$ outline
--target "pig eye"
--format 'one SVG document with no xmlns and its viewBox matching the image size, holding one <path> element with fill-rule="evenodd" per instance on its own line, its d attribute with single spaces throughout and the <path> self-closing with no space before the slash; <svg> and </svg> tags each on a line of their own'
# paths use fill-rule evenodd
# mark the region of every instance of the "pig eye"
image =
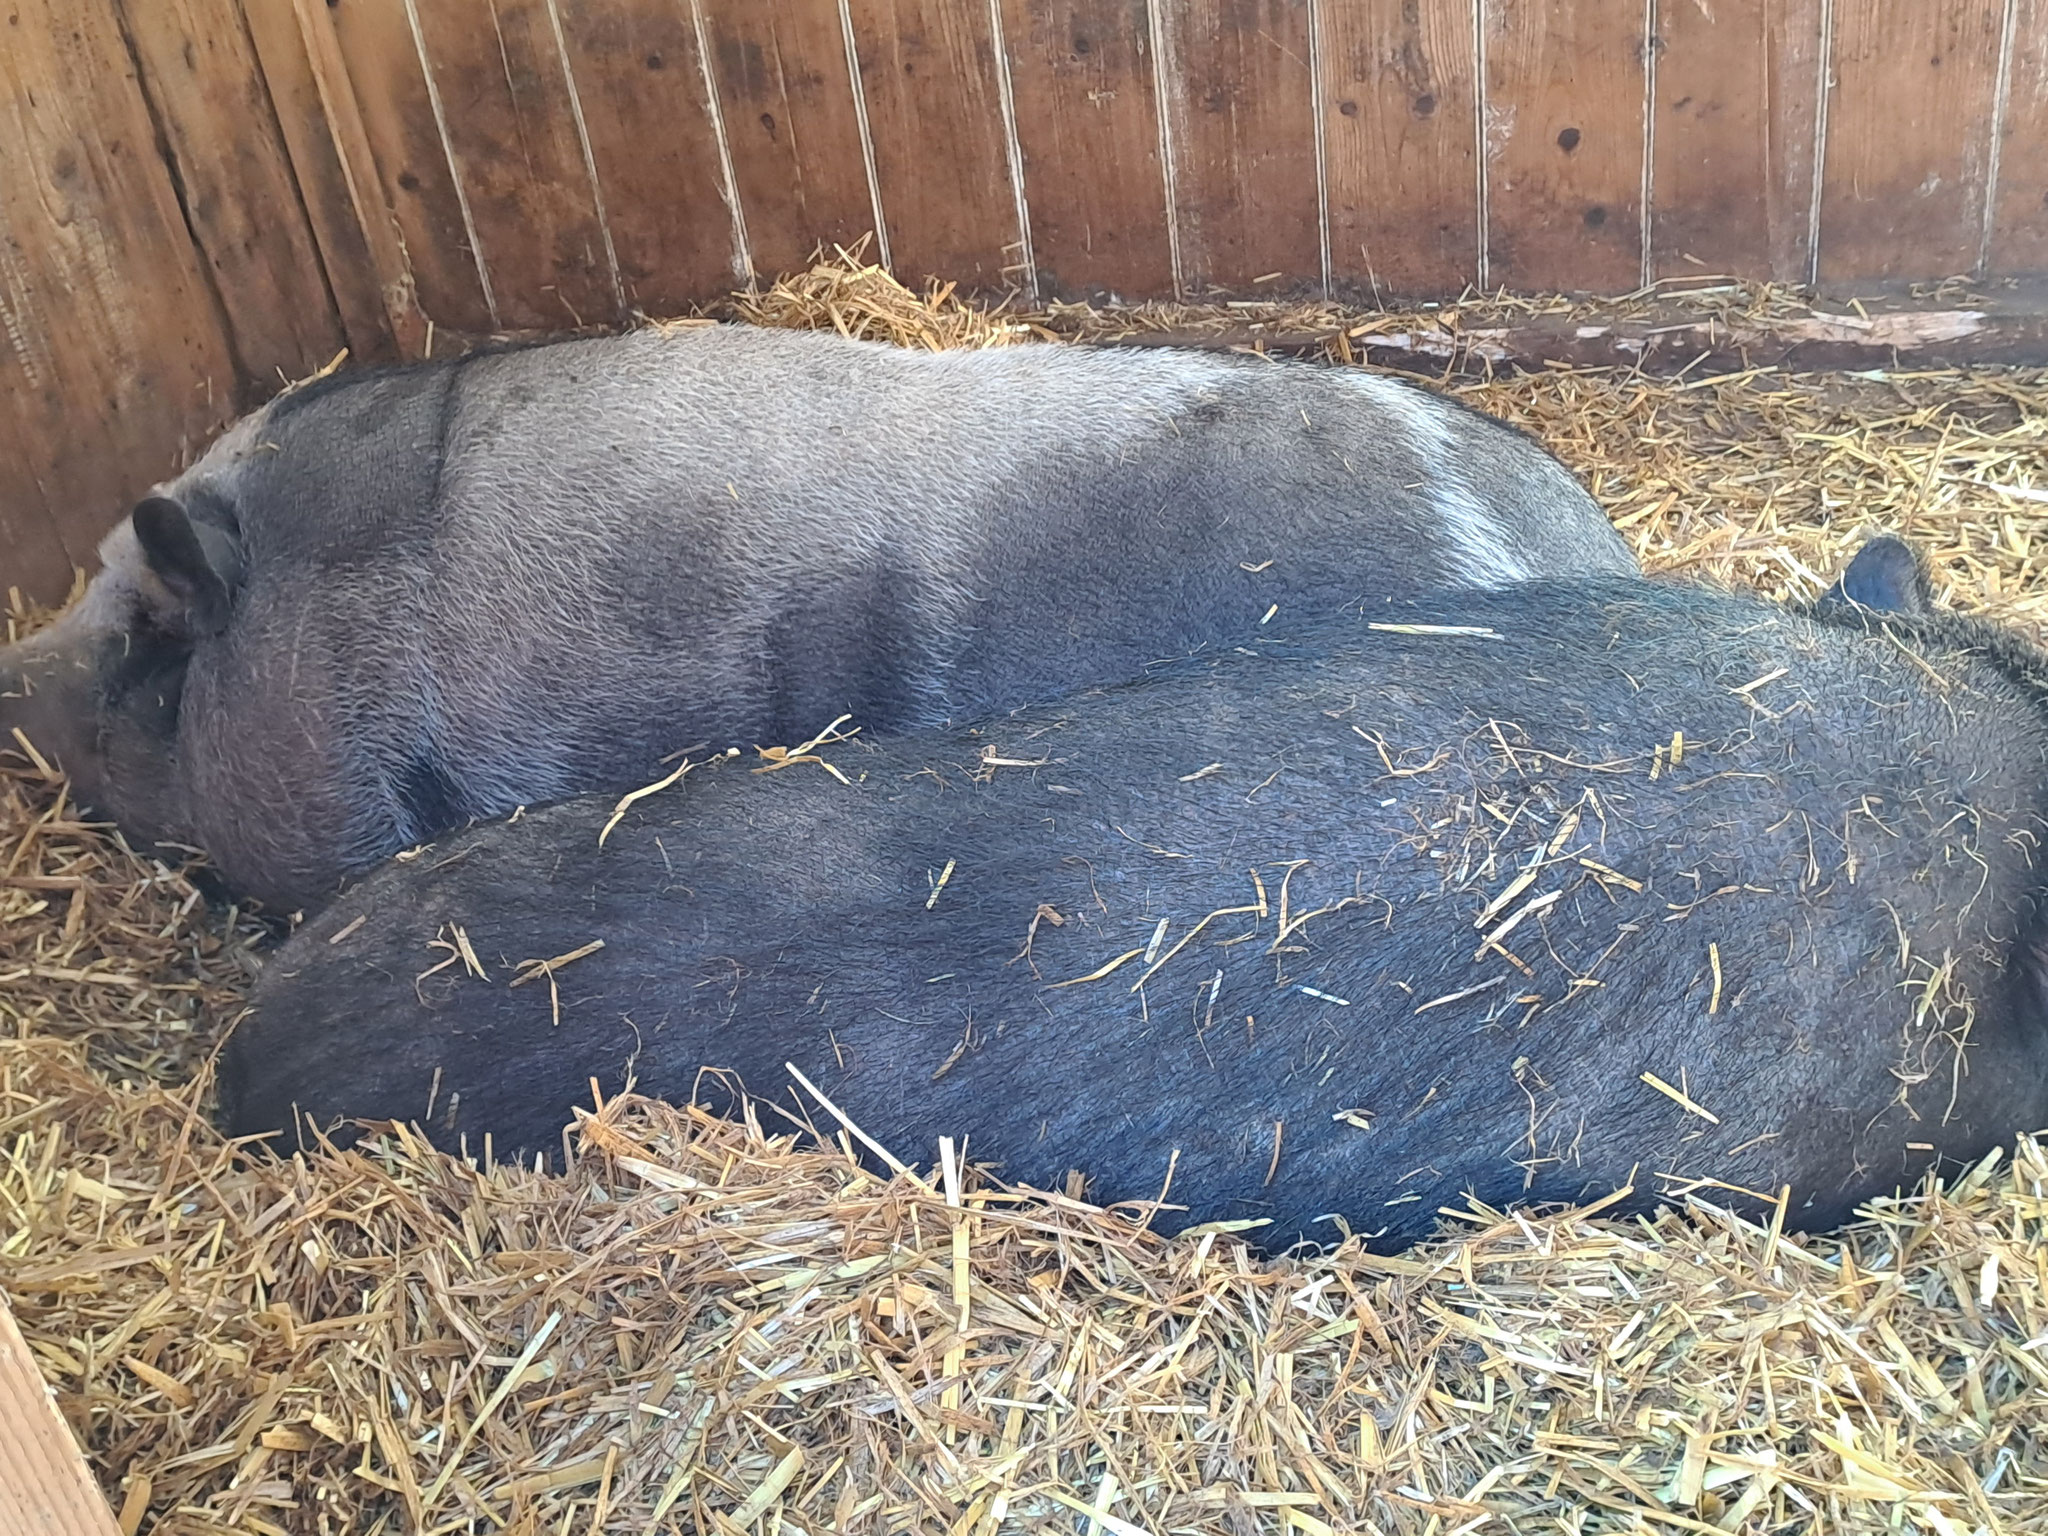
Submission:
<svg viewBox="0 0 2048 1536">
<path fill-rule="evenodd" d="M 100 704 L 103 714 L 120 716 L 147 730 L 173 730 L 191 654 L 190 645 L 171 641 L 144 628 L 120 634 L 118 654 L 111 654 L 101 673 Z"/>
</svg>

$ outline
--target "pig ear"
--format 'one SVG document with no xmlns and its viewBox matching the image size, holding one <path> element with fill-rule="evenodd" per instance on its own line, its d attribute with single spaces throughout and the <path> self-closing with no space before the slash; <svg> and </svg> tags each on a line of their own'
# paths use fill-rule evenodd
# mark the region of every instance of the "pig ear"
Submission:
<svg viewBox="0 0 2048 1536">
<path fill-rule="evenodd" d="M 1867 541 L 1832 588 L 1821 598 L 1823 603 L 1851 602 L 1875 610 L 1920 615 L 1934 609 L 1932 585 L 1915 551 L 1903 541 L 1888 535 Z"/>
<path fill-rule="evenodd" d="M 230 617 L 235 586 L 240 580 L 240 549 L 231 534 L 208 525 L 195 524 L 179 501 L 154 495 L 137 504 L 130 518 L 150 569 L 183 608 L 184 625 L 196 636 L 213 636 L 225 631 Z"/>
</svg>

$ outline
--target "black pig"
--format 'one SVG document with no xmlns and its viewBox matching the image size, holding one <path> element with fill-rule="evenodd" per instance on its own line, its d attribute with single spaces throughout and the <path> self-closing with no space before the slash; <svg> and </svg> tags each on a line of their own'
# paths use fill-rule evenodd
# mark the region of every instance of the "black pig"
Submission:
<svg viewBox="0 0 2048 1536">
<path fill-rule="evenodd" d="M 1083 685 L 1131 678 L 1147 662 L 1251 631 L 1275 604 L 1287 618 L 1391 593 L 1636 567 L 1588 493 L 1527 436 L 1390 376 L 1205 354 L 1038 347 L 929 355 L 809 333 L 710 327 L 579 341 L 318 381 L 244 420 L 109 537 L 102 572 L 65 620 L 0 655 L 0 746 L 20 728 L 133 837 L 202 845 L 232 888 L 285 908 L 318 902 L 347 874 L 425 838 L 528 803 L 647 779 L 665 755 L 696 744 L 794 743 L 846 710 L 877 731 L 970 718 Z"/>
<path fill-rule="evenodd" d="M 1607 582 L 1430 596 L 1283 643 L 1266 640 L 982 727 L 825 749 L 850 785 L 807 763 L 759 777 L 725 762 L 631 807 L 601 846 L 612 798 L 569 803 L 470 832 L 366 880 L 276 954 L 224 1059 L 222 1104 L 236 1134 L 349 1117 L 419 1119 L 437 1139 L 505 1150 L 550 1147 L 589 1080 L 687 1099 L 705 1067 L 733 1068 L 757 1097 L 823 1119 L 783 1070 L 791 1061 L 883 1145 L 920 1158 L 946 1133 L 1013 1179 L 1044 1185 L 1078 1167 L 1108 1200 L 1156 1197 L 1177 1154 L 1171 1197 L 1194 1219 L 1269 1218 L 1274 1242 L 1353 1229 L 1405 1244 L 1467 1190 L 1492 1203 L 1598 1196 L 1632 1182 L 1634 1209 L 1695 1185 L 1752 1210 L 1789 1184 L 1793 1227 L 1835 1225 L 1859 1202 L 2048 1122 L 2039 844 L 2048 792 L 2044 657 L 2005 631 L 1951 615 L 1825 603 L 1811 613 L 1679 584 Z M 515 976 L 597 941 L 605 946 L 518 987 Z M 447 963 L 458 926 L 486 975 Z"/>
</svg>

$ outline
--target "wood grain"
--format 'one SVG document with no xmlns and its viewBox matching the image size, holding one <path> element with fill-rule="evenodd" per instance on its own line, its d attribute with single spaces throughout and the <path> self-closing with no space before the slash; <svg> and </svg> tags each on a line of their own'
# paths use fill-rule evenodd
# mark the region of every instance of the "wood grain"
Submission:
<svg viewBox="0 0 2048 1536">
<path fill-rule="evenodd" d="M 2006 110 L 2002 125 L 1999 172 L 1987 256 L 1987 269 L 1997 275 L 2048 274 L 2048 0 L 2017 0 Z"/>
<path fill-rule="evenodd" d="M 2003 12 L 1995 0 L 1861 0 L 1835 8 L 1834 89 L 1829 104 L 1819 256 L 1820 278 L 1830 284 L 1933 278 L 1972 271 L 1979 257 Z"/>
<path fill-rule="evenodd" d="M 422 328 L 413 298 L 410 271 L 375 174 L 350 85 L 345 77 L 325 0 L 244 0 L 243 9 L 256 57 L 290 160 L 290 165 L 353 362 L 394 361 L 408 342 L 416 350 Z"/>
<path fill-rule="evenodd" d="M 0 1531 L 10 1536 L 119 1536 L 114 1516 L 92 1476 L 71 1431 L 54 1404 L 33 1357 L 4 1299 L 0 1299 Z"/>
<path fill-rule="evenodd" d="M 666 316 L 722 296 L 750 274 L 741 259 L 744 246 L 728 203 L 714 111 L 690 0 L 655 7 L 641 0 L 557 0 L 573 87 L 583 115 L 612 251 L 629 307 Z"/>
<path fill-rule="evenodd" d="M 1039 292 L 1048 297 L 1170 298 L 1173 291 L 1173 264 L 1158 138 L 1158 113 L 1146 0 L 1003 0 L 1004 40 L 1009 52 Z"/>
<path fill-rule="evenodd" d="M 852 0 L 849 6 L 890 254 L 898 277 L 913 284 L 932 275 L 991 291 L 1010 285 L 1022 274 L 1022 242 L 1002 114 L 996 48 L 987 5 L 976 0 Z"/>
<path fill-rule="evenodd" d="M 50 604 L 60 601 L 70 588 L 74 563 L 51 510 L 50 496 L 64 488 L 53 486 L 46 464 L 46 446 L 30 436 L 21 412 L 0 407 L 0 600 L 6 600 L 10 589 L 35 602 Z M 11 303 L 15 296 L 10 274 L 0 263 L 0 304 Z M 0 390 L 10 387 L 16 370 L 13 359 L 0 359 Z M 0 222 L 0 242 L 9 237 L 5 224 Z"/>
<path fill-rule="evenodd" d="M 1584 314 L 1537 313 L 1501 324 L 1442 325 L 1418 316 L 1419 324 L 1353 336 L 1343 324 L 1306 328 L 1250 323 L 1228 331 L 1142 332 L 1101 339 L 1091 344 L 1121 348 L 1175 346 L 1212 350 L 1252 347 L 1273 355 L 1325 355 L 1338 336 L 1370 363 L 1430 375 L 1494 376 L 1505 370 L 1539 372 L 1559 365 L 1699 377 L 1779 367 L 1791 372 L 2037 366 L 2048 360 L 2048 312 L 2038 292 L 2009 304 L 1959 310 L 1913 305 L 1888 309 L 1878 300 L 1865 315 L 1789 314 L 1701 318 L 1699 308 L 1653 300 L 1608 323 L 1587 324 Z"/>
<path fill-rule="evenodd" d="M 1491 283 L 1525 291 L 1627 292 L 1640 280 L 1644 89 L 1644 0 L 1483 0 L 1486 109 L 1488 272 Z"/>
<path fill-rule="evenodd" d="M 1326 356 L 1339 339 L 1373 364 L 1439 377 L 1449 373 L 1491 377 L 1504 370 L 1539 372 L 1559 365 L 1699 377 L 1774 368 L 1803 372 L 1900 368 L 2036 367 L 2048 361 L 2048 291 L 2034 283 L 2004 301 L 1970 298 L 1962 310 L 1909 301 L 1874 300 L 1863 313 L 1768 313 L 1706 317 L 1682 301 L 1651 299 L 1608 321 L 1588 325 L 1584 313 L 1536 313 L 1494 325 L 1415 314 L 1407 325 L 1358 334 L 1342 319 L 1313 325 L 1252 321 L 1227 329 L 1140 331 L 1080 343 L 1121 349 L 1175 347 L 1220 351 L 1253 348 L 1272 355 Z"/>
<path fill-rule="evenodd" d="M 1708 272 L 1803 283 L 1808 281 L 1822 16 L 1822 0 L 1717 0 L 1711 7 L 1680 3 L 1660 6 L 1655 100 L 1652 269 L 1656 276 L 1685 276 Z"/>
<path fill-rule="evenodd" d="M 237 385 L 222 314 L 192 245 L 125 42 L 110 8 L 57 5 L 57 0 L 11 0 L 0 58 L 0 266 L 0 527 L 6 565 L 0 580 L 49 601 L 65 594 L 73 565 L 91 568 L 97 541 L 152 481 L 174 471 L 232 414 Z"/>
<path fill-rule="evenodd" d="M 818 248 L 853 247 L 874 230 L 873 204 L 837 0 L 701 0 L 737 190 L 755 270 L 766 279 L 801 268 Z"/>
<path fill-rule="evenodd" d="M 326 8 L 382 191 L 404 249 L 420 309 L 432 323 L 466 332 L 487 333 L 499 324 L 465 225 L 461 191 L 455 183 L 403 0 L 341 0 Z"/>
<path fill-rule="evenodd" d="M 440 96 L 443 126 L 466 199 L 501 326 L 552 330 L 624 318 L 621 290 L 578 126 L 575 89 L 565 70 L 548 0 L 434 0 L 417 6 L 424 51 Z"/>
<path fill-rule="evenodd" d="M 1321 277 L 1320 205 L 1315 143 L 1316 111 L 1307 0 L 1184 0 L 1162 7 L 1168 46 L 1161 66 L 1175 166 L 1174 182 L 1184 277 L 1191 292 L 1211 288 L 1264 294 L 1319 286 Z"/>
<path fill-rule="evenodd" d="M 1326 93 L 1323 105 L 1333 281 L 1342 292 L 1436 297 L 1456 292 L 1477 279 L 1477 183 L 1472 0 L 1361 0 L 1321 8 Z"/>
<path fill-rule="evenodd" d="M 120 0 L 119 7 L 156 120 L 175 168 L 184 213 L 223 301 L 232 349 L 251 388 L 265 395 L 284 379 L 303 377 L 326 363 L 343 346 L 343 327 L 238 0 Z"/>
</svg>

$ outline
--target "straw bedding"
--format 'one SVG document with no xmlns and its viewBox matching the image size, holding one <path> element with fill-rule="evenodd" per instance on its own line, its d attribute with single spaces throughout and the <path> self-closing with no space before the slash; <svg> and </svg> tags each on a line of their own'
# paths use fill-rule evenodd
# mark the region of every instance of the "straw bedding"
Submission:
<svg viewBox="0 0 2048 1536">
<path fill-rule="evenodd" d="M 1880 1205 L 1842 1235 L 1795 1238 L 1700 1204 L 1652 1222 L 1448 1212 L 1442 1237 L 1408 1255 L 1249 1260 L 1226 1234 L 1158 1240 L 1138 1210 L 1102 1212 L 1064 1195 L 1026 1202 L 926 1146 L 891 1149 L 931 1172 L 893 1179 L 748 1127 L 629 1098 L 596 1109 L 566 1174 L 466 1166 L 394 1133 L 357 1151 L 280 1163 L 238 1155 L 208 1125 L 209 1053 L 260 961 L 257 926 L 70 815 L 60 785 L 15 756 L 0 760 L 0 1285 L 129 1532 L 686 1531 L 712 1536 L 871 1532 L 1271 1533 L 2048 1531 L 2048 1156 L 2028 1139 L 1955 1184 Z M 1907 528 L 1934 553 L 1950 601 L 2043 626 L 2034 540 L 2048 493 L 2048 380 L 2021 373 L 1651 379 L 1559 369 L 1451 385 L 1473 403 L 1530 426 L 1585 475 L 1648 563 L 1810 595 L 1870 528 Z M 758 323 L 828 325 L 917 345 L 986 345 L 1132 329 L 1314 328 L 1354 355 L 1398 317 L 1315 311 L 988 314 L 840 261 L 738 303 Z"/>
</svg>

